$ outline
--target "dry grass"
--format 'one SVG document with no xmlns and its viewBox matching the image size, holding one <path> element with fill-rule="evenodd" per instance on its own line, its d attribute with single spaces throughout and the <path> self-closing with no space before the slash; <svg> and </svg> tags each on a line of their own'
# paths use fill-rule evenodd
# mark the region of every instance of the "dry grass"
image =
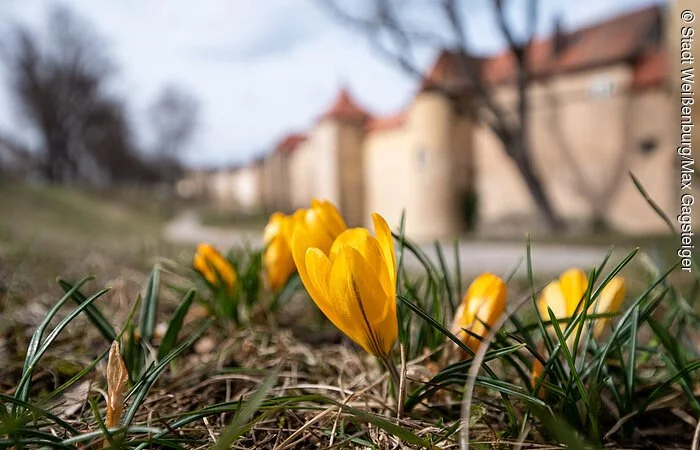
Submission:
<svg viewBox="0 0 700 450">
<path fill-rule="evenodd" d="M 140 287 L 147 272 L 159 257 L 168 257 L 183 260 L 191 256 L 190 250 L 172 245 L 160 238 L 161 228 L 172 212 L 172 204 L 158 199 L 154 194 L 140 191 L 101 192 L 59 187 L 8 185 L 0 184 L 0 305 L 0 311 L 36 301 L 45 303 L 61 293 L 55 281 L 58 275 L 74 280 L 89 274 L 96 275 L 98 284 L 117 287 L 126 297 L 136 292 L 133 287 Z"/>
<path fill-rule="evenodd" d="M 135 417 L 134 424 L 167 429 L 177 419 L 195 413 L 202 417 L 167 434 L 168 444 L 191 448 L 212 448 L 230 428 L 236 409 L 254 396 L 272 373 L 278 376 L 232 449 L 376 448 L 381 449 L 422 448 L 417 444 L 408 444 L 377 421 L 383 420 L 443 450 L 459 448 L 460 394 L 444 389 L 401 416 L 387 375 L 376 359 L 359 350 L 323 320 L 305 295 L 299 294 L 276 315 L 277 319 L 261 317 L 257 325 L 238 329 L 218 320 L 195 345 L 170 364 L 147 395 Z M 188 267 L 193 250 L 171 246 L 160 239 L 160 228 L 168 216 L 167 211 L 153 211 L 126 197 L 62 190 L 32 189 L 14 186 L 0 186 L 3 202 L 0 216 L 0 279 L 4 292 L 0 306 L 0 392 L 11 396 L 21 374 L 24 356 L 31 334 L 61 293 L 54 280 L 60 274 L 73 280 L 91 273 L 99 276 L 86 292 L 108 285 L 114 288 L 96 303 L 117 329 L 124 325 L 153 263 L 160 261 L 166 267 Z M 31 399 L 50 394 L 105 352 L 111 346 L 81 314 L 53 343 L 34 374 Z M 636 424 L 636 430 L 619 442 L 615 435 L 605 443 L 612 448 L 686 448 L 698 423 L 677 389 L 652 406 L 657 409 Z M 562 448 L 548 444 L 552 439 L 545 431 L 530 427 L 520 440 L 506 433 L 508 422 L 500 397 L 493 390 L 477 389 L 470 427 L 472 442 L 486 448 Z M 99 432 L 100 428 L 89 401 L 102 407 L 106 390 L 106 360 L 46 406 L 82 433 Z M 158 323 L 171 316 L 183 289 L 192 285 L 192 277 L 167 275 L 159 300 Z M 409 390 L 428 381 L 440 369 L 423 355 L 402 367 Z M 197 327 L 202 308 L 194 308 L 179 336 L 186 337 Z M 641 370 L 662 370 L 652 362 Z M 606 423 L 612 427 L 620 418 L 610 416 Z M 639 396 L 646 395 L 648 387 L 639 386 Z M 527 289 L 518 281 L 514 290 Z M 49 427 L 58 436 L 62 431 Z"/>
</svg>

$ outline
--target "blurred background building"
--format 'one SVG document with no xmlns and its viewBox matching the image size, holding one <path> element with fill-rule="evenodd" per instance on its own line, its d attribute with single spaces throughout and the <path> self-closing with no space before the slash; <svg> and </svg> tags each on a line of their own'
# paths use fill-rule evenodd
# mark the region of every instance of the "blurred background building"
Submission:
<svg viewBox="0 0 700 450">
<path fill-rule="evenodd" d="M 678 193 L 678 177 L 674 150 L 677 136 L 666 10 L 660 7 L 649 7 L 565 33 L 557 26 L 553 35 L 528 42 L 524 66 L 528 72 L 525 111 L 519 111 L 518 63 L 512 50 L 484 58 L 475 58 L 446 49 L 439 53 L 406 108 L 389 116 L 375 116 L 355 100 L 347 88 L 343 87 L 308 129 L 287 134 L 264 159 L 233 170 L 190 171 L 180 183 L 190 196 L 208 196 L 239 211 L 290 211 L 308 205 L 312 198 L 324 198 L 336 203 L 350 225 L 368 225 L 371 211 L 381 212 L 391 224 L 398 224 L 403 210 L 407 211 L 407 233 L 420 239 L 452 235 L 474 228 L 486 233 L 522 231 L 543 225 L 527 178 L 484 117 L 488 117 L 481 90 L 498 105 L 506 121 L 516 118 L 519 112 L 526 118 L 524 135 L 530 143 L 532 172 L 537 175 L 556 215 L 572 228 L 589 229 L 603 224 L 627 233 L 652 233 L 666 230 L 663 221 L 649 208 L 627 175 L 631 170 L 664 210 L 674 211 Z M 476 67 L 476 76 L 464 71 Z"/>
<path fill-rule="evenodd" d="M 323 0 L 312 2 L 244 0 L 235 7 L 223 0 L 209 0 L 196 10 L 163 0 L 161 8 L 144 4 L 96 3 L 83 0 L 2 3 L 0 13 L 17 20 L 0 21 L 2 67 L 0 91 L 0 180 L 25 180 L 52 185 L 76 185 L 106 191 L 124 186 L 157 190 L 167 200 L 189 199 L 185 205 L 204 223 L 260 225 L 266 214 L 306 207 L 314 197 L 334 202 L 350 225 L 370 225 L 371 212 L 379 212 L 396 228 L 406 212 L 406 233 L 421 240 L 471 233 L 518 236 L 525 232 L 618 232 L 643 235 L 665 233 L 668 227 L 637 190 L 629 174 L 636 176 L 654 201 L 672 217 L 679 207 L 681 161 L 674 151 L 679 141 L 680 12 L 695 7 L 693 0 L 627 0 L 624 5 L 597 0 L 583 3 L 570 0 L 403 2 L 399 0 Z M 133 23 L 143 36 L 125 31 L 123 23 Z M 121 52 L 115 58 L 105 41 L 112 41 Z M 172 26 L 178 34 L 152 32 Z M 131 76 L 120 76 L 121 64 Z M 228 19 L 238 22 L 233 32 Z"/>
</svg>

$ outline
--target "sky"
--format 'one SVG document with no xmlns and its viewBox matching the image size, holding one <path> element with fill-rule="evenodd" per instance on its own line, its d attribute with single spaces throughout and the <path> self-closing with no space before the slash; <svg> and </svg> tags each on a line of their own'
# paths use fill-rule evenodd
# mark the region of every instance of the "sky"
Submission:
<svg viewBox="0 0 700 450">
<path fill-rule="evenodd" d="M 66 6 L 88 23 L 106 44 L 106 52 L 120 68 L 112 84 L 114 90 L 125 99 L 140 142 L 148 143 L 147 108 L 164 84 L 177 85 L 193 94 L 200 102 L 199 127 L 183 158 L 189 166 L 220 166 L 242 164 L 273 149 L 278 140 L 291 131 L 306 131 L 330 105 L 341 87 L 346 85 L 357 101 L 375 115 L 391 114 L 405 107 L 415 92 L 418 82 L 378 52 L 363 33 L 342 23 L 319 4 L 325 0 L 111 0 L 1 0 L 0 5 L 0 36 L 18 22 L 40 30 L 45 25 L 48 12 L 57 4 Z M 664 0 L 541 0 L 539 35 L 550 33 L 556 16 L 565 28 L 575 28 L 652 4 L 663 4 Z M 480 55 L 497 52 L 505 45 L 488 0 L 463 0 L 461 4 L 470 51 Z M 32 137 L 7 91 L 4 69 L 0 67 L 0 132 L 13 134 L 30 141 Z M 414 26 L 440 31 L 442 22 L 428 5 L 435 0 L 403 0 L 406 20 Z M 413 56 L 418 67 L 427 69 L 436 55 L 436 48 L 419 48 Z M 516 26 L 521 25 L 523 0 L 511 0 L 510 17 Z M 340 4 L 353 6 L 353 13 L 362 14 L 363 5 L 372 0 L 340 0 Z"/>
</svg>

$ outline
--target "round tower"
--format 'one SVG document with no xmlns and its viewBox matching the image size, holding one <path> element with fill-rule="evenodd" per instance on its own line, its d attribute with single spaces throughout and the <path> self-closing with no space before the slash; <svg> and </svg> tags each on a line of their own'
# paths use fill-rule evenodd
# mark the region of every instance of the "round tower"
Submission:
<svg viewBox="0 0 700 450">
<path fill-rule="evenodd" d="M 364 165 L 362 147 L 365 134 L 365 124 L 371 116 L 353 98 L 347 88 L 342 88 L 330 108 L 320 119 L 314 131 L 318 143 L 317 160 L 318 167 L 316 171 L 317 178 L 318 196 L 329 200 L 336 204 L 349 226 L 358 226 L 364 224 L 364 202 L 365 198 L 364 173 Z"/>
<path fill-rule="evenodd" d="M 410 173 L 396 175 L 409 177 L 409 202 L 406 206 L 406 229 L 409 236 L 419 239 L 453 235 L 459 231 L 459 213 L 457 209 L 457 197 L 452 175 L 454 160 L 454 132 L 456 117 L 453 104 L 447 96 L 438 91 L 426 90 L 417 95 L 410 109 L 407 124 L 411 137 L 406 149 L 407 157 L 412 160 L 408 165 Z"/>
<path fill-rule="evenodd" d="M 411 158 L 410 171 L 410 204 L 406 206 L 407 216 L 407 231 L 418 238 L 430 238 L 455 235 L 464 228 L 465 217 L 464 204 L 473 184 L 472 121 L 467 112 L 470 84 L 462 69 L 462 59 L 470 56 L 443 50 L 424 79 L 409 111 L 407 127 L 409 135 L 406 149 L 407 157 Z"/>
</svg>

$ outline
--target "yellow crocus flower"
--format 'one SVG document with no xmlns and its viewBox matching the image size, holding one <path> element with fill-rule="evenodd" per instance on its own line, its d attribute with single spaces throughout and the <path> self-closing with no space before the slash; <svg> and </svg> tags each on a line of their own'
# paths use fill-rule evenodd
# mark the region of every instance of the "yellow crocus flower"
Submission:
<svg viewBox="0 0 700 450">
<path fill-rule="evenodd" d="M 326 248 L 314 245 L 314 241 L 328 244 L 328 236 L 318 236 L 322 231 L 310 232 L 313 228 L 296 227 L 293 236 L 293 255 L 300 277 L 310 296 L 327 318 L 351 339 L 370 353 L 388 362 L 390 352 L 398 336 L 398 326 L 396 312 L 396 260 L 391 232 L 385 220 L 379 214 L 372 214 L 376 238 L 363 228 L 346 229 Z M 338 230 L 344 222 L 337 216 L 330 217 L 321 214 L 309 221 L 308 214 L 306 222 L 323 224 L 322 230 Z"/>
<path fill-rule="evenodd" d="M 477 351 L 481 341 L 464 330 L 483 338 L 488 332 L 487 326 L 491 328 L 505 311 L 507 290 L 506 285 L 501 278 L 491 273 L 483 273 L 472 282 L 455 314 L 451 331 L 465 343 L 473 352 Z"/>
<path fill-rule="evenodd" d="M 229 295 L 232 295 L 235 284 L 237 280 L 237 275 L 233 266 L 210 244 L 203 243 L 198 245 L 193 261 L 193 266 L 208 282 L 214 286 L 218 286 L 221 279 Z"/>
<path fill-rule="evenodd" d="M 546 308 L 550 307 L 557 319 L 567 319 L 578 313 L 583 305 L 583 298 L 588 286 L 588 280 L 585 273 L 579 269 L 570 269 L 562 274 L 559 279 L 548 284 L 544 289 L 538 300 L 538 308 L 540 315 L 545 321 L 550 319 Z M 626 293 L 624 279 L 620 276 L 614 276 L 603 289 L 594 303 L 589 306 L 588 314 L 599 313 L 615 313 L 619 308 Z M 593 329 L 593 336 L 598 338 L 604 329 L 608 319 L 597 319 Z M 569 339 L 570 341 L 574 335 L 572 334 Z"/>
<path fill-rule="evenodd" d="M 598 296 L 596 301 L 589 306 L 588 314 L 601 313 L 616 313 L 619 309 L 624 299 L 626 292 L 626 287 L 624 279 L 620 276 L 614 276 L 602 290 Z M 596 339 L 602 334 L 609 319 L 607 318 L 598 318 L 593 326 L 593 335 Z"/>
<path fill-rule="evenodd" d="M 582 299 L 588 287 L 588 280 L 584 272 L 579 269 L 570 269 L 561 275 L 559 279 L 548 284 L 542 292 L 537 304 L 539 312 L 543 320 L 550 320 L 547 308 L 551 308 L 557 320 L 569 318 L 578 313 L 583 305 Z M 616 313 L 623 302 L 626 291 L 625 282 L 621 276 L 614 276 L 602 290 L 594 303 L 589 306 L 587 314 L 602 313 Z M 533 361 L 531 382 L 533 389 L 538 378 L 542 376 L 544 368 L 539 359 Z M 596 319 L 592 333 L 593 337 L 597 338 L 602 334 L 609 318 Z M 568 347 L 572 347 L 575 334 L 571 334 L 567 341 Z M 539 397 L 543 400 L 546 394 L 544 388 L 540 388 Z M 540 352 L 544 350 L 544 346 L 540 345 Z M 566 319 L 562 323 L 566 323 Z"/>
<path fill-rule="evenodd" d="M 294 217 L 276 212 L 271 215 L 268 223 L 265 227 L 263 233 L 263 240 L 265 248 L 263 255 L 263 261 L 269 284 L 272 291 L 276 291 L 283 287 L 289 278 L 296 270 L 289 241 Z"/>
<path fill-rule="evenodd" d="M 292 219 L 291 228 L 287 229 L 290 234 L 286 237 L 291 241 L 292 237 L 291 234 L 298 234 L 300 238 L 304 239 L 305 248 L 315 247 L 321 249 L 324 253 L 328 253 L 335 239 L 348 228 L 342 217 L 334 205 L 327 201 L 321 201 L 314 199 L 309 209 L 299 209 L 293 214 Z M 304 255 L 298 255 L 294 254 L 294 246 L 292 246 L 294 261 L 299 271 L 299 261 L 304 259 Z"/>
<path fill-rule="evenodd" d="M 541 318 L 546 321 L 549 320 L 548 307 L 552 310 L 556 319 L 563 319 L 572 317 L 578 310 L 579 305 L 585 293 L 588 286 L 588 281 L 585 273 L 579 269 L 576 268 L 568 270 L 561 275 L 558 280 L 550 282 L 543 290 L 538 300 L 538 308 Z"/>
<path fill-rule="evenodd" d="M 539 379 L 541 378 L 544 371 L 544 366 L 540 360 L 534 357 L 531 374 L 531 387 L 534 389 Z M 546 396 L 546 392 L 545 387 L 541 386 L 538 392 L 538 398 L 544 400 Z"/>
</svg>

